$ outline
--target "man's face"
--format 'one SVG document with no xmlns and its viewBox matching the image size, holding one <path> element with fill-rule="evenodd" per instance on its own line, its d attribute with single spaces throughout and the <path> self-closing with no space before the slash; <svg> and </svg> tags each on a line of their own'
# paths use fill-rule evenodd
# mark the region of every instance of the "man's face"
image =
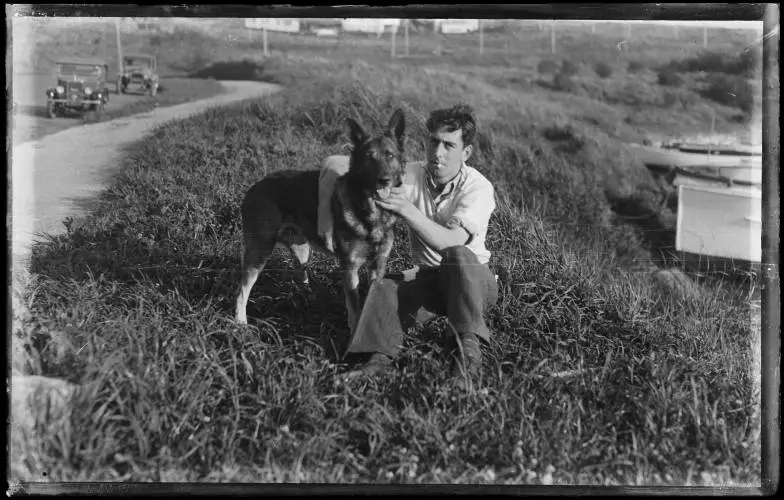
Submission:
<svg viewBox="0 0 784 500">
<path fill-rule="evenodd" d="M 472 150 L 471 146 L 464 147 L 462 139 L 462 130 L 458 129 L 450 132 L 445 128 L 441 128 L 434 132 L 431 132 L 427 144 L 427 166 L 428 170 L 436 182 L 444 182 L 448 181 L 457 174 L 462 165 L 469 157 Z"/>
</svg>

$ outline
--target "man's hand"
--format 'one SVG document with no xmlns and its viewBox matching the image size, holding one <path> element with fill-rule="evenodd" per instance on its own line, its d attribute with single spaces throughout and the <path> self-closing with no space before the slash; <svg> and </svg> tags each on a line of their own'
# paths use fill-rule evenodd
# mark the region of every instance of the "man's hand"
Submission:
<svg viewBox="0 0 784 500">
<path fill-rule="evenodd" d="M 405 187 L 398 187 L 390 188 L 390 192 L 388 196 L 382 199 L 375 200 L 375 203 L 381 208 L 392 212 L 407 220 L 411 219 L 418 213 L 418 209 L 410 202 L 405 193 Z"/>
</svg>

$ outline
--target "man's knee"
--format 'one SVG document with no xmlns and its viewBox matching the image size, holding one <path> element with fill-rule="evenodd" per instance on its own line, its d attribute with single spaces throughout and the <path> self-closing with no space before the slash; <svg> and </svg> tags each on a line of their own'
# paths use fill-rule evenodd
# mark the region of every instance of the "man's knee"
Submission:
<svg viewBox="0 0 784 500">
<path fill-rule="evenodd" d="M 461 245 L 456 245 L 445 249 L 442 253 L 442 264 L 447 264 L 460 266 L 465 265 L 473 265 L 478 263 L 476 255 L 468 247 Z"/>
</svg>

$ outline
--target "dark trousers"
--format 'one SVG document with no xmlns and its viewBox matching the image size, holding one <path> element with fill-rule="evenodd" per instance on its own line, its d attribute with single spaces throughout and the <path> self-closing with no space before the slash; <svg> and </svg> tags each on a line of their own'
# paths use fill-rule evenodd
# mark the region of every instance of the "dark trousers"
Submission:
<svg viewBox="0 0 784 500">
<path fill-rule="evenodd" d="M 456 333 L 470 332 L 487 341 L 491 335 L 483 317 L 484 311 L 498 299 L 498 289 L 494 275 L 488 266 L 479 262 L 473 252 L 464 246 L 455 246 L 444 250 L 441 265 L 437 268 L 420 269 L 414 278 L 408 281 L 388 278 L 372 283 L 368 292 L 355 333 L 348 346 L 346 354 L 380 353 L 395 357 L 403 344 L 405 334 L 416 321 L 425 321 L 435 315 L 446 315 Z"/>
</svg>

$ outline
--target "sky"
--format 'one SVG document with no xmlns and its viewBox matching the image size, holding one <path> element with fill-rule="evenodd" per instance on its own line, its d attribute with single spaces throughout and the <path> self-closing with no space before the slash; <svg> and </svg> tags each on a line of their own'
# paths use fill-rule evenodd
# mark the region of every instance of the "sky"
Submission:
<svg viewBox="0 0 784 500">
<path fill-rule="evenodd" d="M 762 21 L 688 21 L 682 20 L 670 21 L 666 20 L 658 21 L 641 21 L 637 20 L 611 21 L 600 21 L 600 22 L 637 24 L 644 23 L 650 24 L 669 25 L 697 26 L 702 27 L 702 26 L 715 27 L 734 29 L 758 29 L 762 27 Z M 567 22 L 581 22 L 579 21 L 564 21 Z M 594 22 L 592 21 L 584 21 L 587 22 Z"/>
</svg>

